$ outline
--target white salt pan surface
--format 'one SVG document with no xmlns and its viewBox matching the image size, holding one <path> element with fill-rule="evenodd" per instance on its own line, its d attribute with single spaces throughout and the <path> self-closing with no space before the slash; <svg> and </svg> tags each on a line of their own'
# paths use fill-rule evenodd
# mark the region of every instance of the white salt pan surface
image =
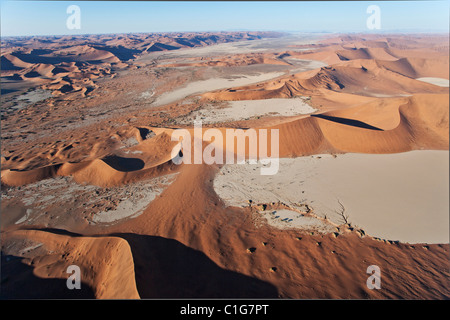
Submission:
<svg viewBox="0 0 450 320">
<path fill-rule="evenodd" d="M 280 99 L 252 100 L 232 101 L 228 102 L 230 106 L 226 108 L 214 109 L 205 109 L 199 110 L 193 113 L 197 120 L 202 120 L 203 123 L 219 123 L 231 121 L 243 120 L 257 116 L 265 116 L 269 115 L 274 116 L 290 116 L 314 113 L 316 110 L 306 103 L 304 98 Z"/>
<path fill-rule="evenodd" d="M 432 77 L 424 77 L 420 78 L 415 79 L 421 81 L 425 82 L 439 86 L 444 87 L 449 87 L 449 85 L 450 81 L 448 79 Z"/>
<path fill-rule="evenodd" d="M 134 218 L 140 215 L 148 205 L 170 185 L 174 180 L 177 173 L 155 178 L 140 183 L 143 184 L 151 188 L 143 188 L 139 196 L 134 195 L 121 201 L 114 210 L 100 212 L 95 214 L 93 218 L 93 222 L 98 223 L 110 223 L 127 218 Z M 151 185 L 156 185 L 159 187 L 154 187 Z"/>
<path fill-rule="evenodd" d="M 362 228 L 369 235 L 386 239 L 412 243 L 449 243 L 449 151 L 426 151 L 422 150 L 403 153 L 378 155 L 370 154 L 349 154 L 339 155 L 335 158 L 330 155 L 320 155 L 290 159 L 281 159 L 278 173 L 271 176 L 260 175 L 260 165 L 240 164 L 224 165 L 214 180 L 214 189 L 228 206 L 246 206 L 249 199 L 256 203 L 267 203 L 281 201 L 293 207 L 301 203 L 306 204 L 313 208 L 314 214 L 322 218 L 326 217 L 336 223 L 343 223 L 342 218 L 338 213 L 341 209 L 339 202 L 343 205 L 351 223 L 356 227 Z"/>
<path fill-rule="evenodd" d="M 271 72 L 269 73 L 264 73 L 256 75 L 237 75 L 232 78 L 216 78 L 205 80 L 197 81 L 190 83 L 186 86 L 170 92 L 167 92 L 158 97 L 153 106 L 159 106 L 168 104 L 185 98 L 191 95 L 222 89 L 239 86 L 242 86 L 272 79 L 285 74 L 282 72 Z"/>
</svg>

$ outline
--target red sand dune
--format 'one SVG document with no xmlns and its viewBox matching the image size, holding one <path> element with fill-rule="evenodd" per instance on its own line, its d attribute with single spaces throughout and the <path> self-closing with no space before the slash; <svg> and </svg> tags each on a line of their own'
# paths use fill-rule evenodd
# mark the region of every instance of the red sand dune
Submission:
<svg viewBox="0 0 450 320">
<path fill-rule="evenodd" d="M 227 207 L 214 191 L 213 182 L 220 166 L 202 164 L 177 166 L 171 161 L 176 143 L 169 138 L 175 128 L 186 128 L 192 133 L 192 126 L 175 122 L 211 101 L 282 98 L 309 96 L 311 105 L 318 110 L 314 114 L 291 117 L 278 117 L 275 125 L 265 118 L 214 125 L 222 132 L 231 127 L 280 129 L 280 157 L 294 157 L 324 153 L 394 153 L 420 149 L 449 150 L 449 89 L 414 80 L 419 77 L 438 77 L 448 79 L 448 40 L 441 37 L 378 35 L 334 35 L 317 45 L 293 46 L 291 50 L 268 55 L 252 54 L 219 56 L 199 62 L 195 59 L 189 66 L 224 66 L 283 63 L 283 53 L 299 59 L 319 59 L 329 66 L 252 85 L 205 93 L 198 103 L 176 103 L 156 108 L 131 108 L 137 100 L 119 97 L 150 77 L 131 73 L 102 83 L 94 80 L 115 74 L 115 63 L 132 65 L 134 56 L 153 50 L 169 50 L 244 39 L 258 39 L 271 33 L 204 33 L 62 37 L 56 40 L 40 39 L 21 39 L 6 45 L 2 58 L 2 68 L 19 82 L 31 81 L 55 91 L 60 97 L 47 104 L 18 111 L 3 120 L 8 130 L 2 136 L 1 180 L 6 197 L 1 206 L 12 210 L 6 214 L 33 214 L 37 207 L 18 205 L 22 199 L 9 199 L 10 186 L 21 186 L 58 176 L 71 176 L 76 183 L 100 186 L 104 196 L 113 197 L 111 186 L 129 187 L 132 183 L 178 171 L 177 178 L 136 217 L 108 225 L 82 223 L 66 225 L 57 216 L 51 216 L 41 224 L 29 225 L 10 218 L 2 228 L 2 297 L 163 298 L 242 298 L 257 297 L 270 298 L 445 299 L 449 297 L 448 244 L 407 244 L 378 239 L 343 223 L 332 234 L 312 234 L 296 230 L 281 230 L 265 225 L 255 226 L 256 204 L 243 208 Z M 71 263 L 82 267 L 83 291 L 76 293 L 65 290 L 66 270 Z M 369 290 L 366 285 L 368 264 L 378 265 L 383 271 L 382 290 Z M 79 103 L 68 100 L 72 93 L 85 94 L 90 86 L 101 88 L 102 94 Z M 77 112 L 84 115 L 94 111 L 95 121 L 63 130 L 63 126 L 80 120 Z M 52 129 L 32 142 L 26 140 L 43 123 Z M 70 41 L 72 49 L 62 50 L 57 41 Z M 180 75 L 173 69 L 167 82 L 176 82 Z"/>
<path fill-rule="evenodd" d="M 80 298 L 139 299 L 139 294 L 136 287 L 133 258 L 129 244 L 123 239 L 116 237 L 82 237 L 65 235 L 36 230 L 18 230 L 8 235 L 6 243 L 34 243 L 41 244 L 39 256 L 27 258 L 20 265 L 6 262 L 2 261 L 2 273 L 12 276 L 26 278 L 19 293 L 13 283 L 2 283 L 2 295 L 17 298 L 22 296 L 38 298 L 49 289 L 42 280 L 51 279 L 60 279 L 60 293 L 53 298 Z M 65 285 L 68 275 L 67 270 L 70 265 L 80 266 L 82 283 L 80 291 L 75 290 L 69 291 Z M 25 268 L 33 268 L 33 273 L 28 272 Z"/>
<path fill-rule="evenodd" d="M 222 90 L 204 94 L 204 98 L 215 100 L 252 100 L 274 98 L 288 98 L 301 95 L 319 95 L 322 89 L 369 96 L 386 95 L 401 95 L 419 93 L 447 93 L 448 89 L 415 80 L 414 77 L 437 77 L 448 78 L 448 58 L 443 58 L 430 60 L 411 58 L 406 58 L 393 61 L 384 61 L 369 59 L 360 59 L 337 63 L 331 66 L 321 68 L 315 71 L 309 71 L 291 76 L 283 77 L 261 84 Z"/>
</svg>

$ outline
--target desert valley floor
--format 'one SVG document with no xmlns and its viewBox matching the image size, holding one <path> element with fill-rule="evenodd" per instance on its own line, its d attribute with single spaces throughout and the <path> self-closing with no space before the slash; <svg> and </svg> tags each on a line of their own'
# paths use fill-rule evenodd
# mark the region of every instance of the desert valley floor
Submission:
<svg viewBox="0 0 450 320">
<path fill-rule="evenodd" d="M 441 299 L 450 299 L 449 214 L 449 35 L 286 34 L 271 32 L 135 34 L 2 38 L 1 69 L 1 298 L 152 298 Z M 223 133 L 228 129 L 279 129 L 279 171 L 273 175 L 260 175 L 263 163 L 217 164 L 175 164 L 173 149 L 180 145 L 170 137 L 177 128 L 193 132 L 194 123 L 202 122 L 202 133 L 212 128 Z M 67 267 L 74 264 L 81 268 L 82 290 L 67 290 Z M 373 264 L 381 269 L 382 288 L 374 291 L 367 287 L 367 268 Z M 239 153 L 224 141 L 214 140 L 215 153 Z M 204 151 L 210 141 L 202 137 L 200 144 Z"/>
</svg>

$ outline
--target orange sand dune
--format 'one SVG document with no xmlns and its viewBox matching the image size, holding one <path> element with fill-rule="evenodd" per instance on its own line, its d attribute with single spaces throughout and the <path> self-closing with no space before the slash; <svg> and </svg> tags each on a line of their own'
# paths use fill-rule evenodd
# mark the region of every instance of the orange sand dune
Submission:
<svg viewBox="0 0 450 320">
<path fill-rule="evenodd" d="M 105 187 L 127 184 L 139 180 L 146 179 L 166 174 L 177 168 L 172 162 L 173 149 L 178 142 L 172 142 L 166 133 L 162 133 L 153 139 L 143 141 L 137 146 L 133 147 L 128 150 L 132 155 L 119 156 L 114 154 L 88 161 L 75 162 L 68 162 L 37 168 L 30 170 L 12 170 L 10 169 L 2 170 L 1 177 L 2 184 L 10 186 L 20 186 L 56 176 L 72 176 L 77 183 L 84 184 L 90 184 Z"/>
<path fill-rule="evenodd" d="M 391 130 L 396 128 L 400 122 L 399 106 L 406 104 L 410 99 L 410 97 L 371 98 L 361 99 L 361 96 L 356 96 L 351 94 L 339 93 L 336 92 L 334 95 L 328 95 L 327 99 L 322 101 L 317 97 L 314 101 L 320 101 L 316 103 L 323 103 L 328 105 L 334 102 L 334 108 L 329 108 L 330 111 L 324 110 L 323 115 L 341 118 L 345 118 L 360 121 L 370 126 L 385 130 Z"/>
<path fill-rule="evenodd" d="M 100 238 L 71 236 L 36 230 L 19 230 L 6 234 L 2 232 L 2 251 L 9 242 L 17 246 L 23 243 L 24 249 L 23 261 L 25 265 L 13 267 L 17 260 L 8 263 L 2 262 L 2 274 L 8 273 L 12 274 L 20 270 L 24 270 L 20 276 L 26 277 L 28 281 L 22 283 L 21 292 L 17 292 L 17 288 L 14 288 L 14 283 L 2 283 L 2 295 L 11 298 L 8 293 L 21 295 L 25 297 L 39 296 L 39 292 L 45 291 L 48 296 L 47 289 L 60 291 L 54 293 L 57 298 L 70 298 L 72 293 L 78 298 L 119 299 L 139 299 L 139 294 L 136 287 L 133 257 L 130 247 L 126 241 L 117 237 L 104 237 Z M 81 273 L 81 290 L 68 290 L 65 283 L 68 277 L 67 269 L 71 264 L 80 267 Z M 39 283 L 43 279 L 52 279 L 61 281 L 59 286 L 40 287 Z M 26 271 L 25 266 L 32 269 L 32 273 Z M 30 242 L 34 244 L 30 246 Z"/>
<path fill-rule="evenodd" d="M 357 41 L 352 41 L 350 45 L 344 47 L 347 49 L 352 49 L 371 48 L 382 48 L 387 49 L 389 48 L 389 44 L 387 40 L 385 39 L 381 39 L 377 40 L 373 40 Z"/>
<path fill-rule="evenodd" d="M 446 275 L 436 272 L 422 272 L 448 264 L 447 246 L 429 245 L 424 249 L 420 246 L 411 246 L 377 241 L 370 237 L 359 237 L 356 232 L 340 233 L 337 237 L 330 235 L 305 234 L 298 230 L 278 230 L 264 225 L 256 227 L 254 223 L 254 207 L 241 208 L 225 207 L 212 188 L 212 180 L 217 170 L 214 166 L 202 165 L 189 165 L 184 167 L 176 181 L 167 188 L 162 198 L 155 199 L 141 216 L 101 232 L 105 234 L 125 233 L 135 255 L 136 277 L 139 293 L 142 298 L 168 297 L 258 297 L 339 299 L 358 298 L 392 298 L 443 297 L 448 295 Z M 389 290 L 368 290 L 366 286 L 367 277 L 364 272 L 368 262 L 377 265 L 383 270 L 390 270 L 383 274 L 383 286 Z M 418 268 L 423 271 L 418 273 L 418 277 L 407 277 L 406 283 L 398 283 L 399 278 L 405 279 L 407 274 L 417 272 Z M 150 278 L 145 271 L 149 269 L 156 271 Z M 256 248 L 255 253 L 249 253 L 248 248 Z M 194 280 L 188 286 L 186 278 Z M 210 277 L 213 269 L 217 277 Z M 330 269 L 330 262 L 334 267 Z"/>
<path fill-rule="evenodd" d="M 38 168 L 30 170 L 23 171 L 6 169 L 1 171 L 1 180 L 2 184 L 7 185 L 14 186 L 18 186 L 27 184 L 42 180 L 55 176 L 59 166 L 45 166 L 47 167 Z"/>
<path fill-rule="evenodd" d="M 145 164 L 142 160 L 135 158 L 124 158 L 110 157 L 106 159 L 101 159 L 94 160 L 86 164 L 64 164 L 57 173 L 64 176 L 69 175 L 73 177 L 76 182 L 83 184 L 90 184 L 102 187 L 107 187 L 121 185 L 131 183 L 140 180 L 158 176 L 169 173 L 176 168 L 171 162 L 166 162 L 153 167 L 141 168 Z"/>
<path fill-rule="evenodd" d="M 55 51 L 55 54 L 64 56 L 65 55 L 69 55 L 74 57 L 70 57 L 75 61 L 95 61 L 118 62 L 120 61 L 115 55 L 110 52 L 104 50 L 100 50 L 88 45 L 81 45 L 79 46 L 72 46 L 68 48 Z"/>
<path fill-rule="evenodd" d="M 305 59 L 319 60 L 331 64 L 337 63 L 342 60 L 367 59 L 373 59 L 391 61 L 403 58 L 422 58 L 433 59 L 446 58 L 448 64 L 449 45 L 448 39 L 445 35 L 436 37 L 428 36 L 420 37 L 416 36 L 380 35 L 364 35 L 363 42 L 358 34 L 354 36 L 344 35 L 321 40 L 317 45 L 310 45 L 292 46 L 311 50 L 296 52 L 292 52 L 291 55 L 302 57 Z"/>
<path fill-rule="evenodd" d="M 384 48 L 358 48 L 360 49 L 344 50 L 340 50 L 336 52 L 340 59 L 343 60 L 366 59 L 373 59 L 393 61 L 399 59 L 391 54 Z"/>
<path fill-rule="evenodd" d="M 54 75 L 53 70 L 56 68 L 52 65 L 48 64 L 39 64 L 32 70 L 38 73 L 42 76 L 49 77 L 47 76 L 52 76 Z"/>
<path fill-rule="evenodd" d="M 384 109 L 390 109 L 391 115 L 396 105 L 398 116 L 392 118 L 379 115 L 379 103 L 370 103 L 365 106 L 357 107 L 347 110 L 325 113 L 274 127 L 280 129 L 280 154 L 291 156 L 324 152 L 331 152 L 388 153 L 402 152 L 417 149 L 433 149 L 444 150 L 448 149 L 449 116 L 448 105 L 449 95 L 419 95 L 408 98 L 404 104 L 398 105 L 402 100 L 385 100 L 384 103 L 393 103 Z M 399 120 L 398 124 L 395 128 L 388 130 L 382 130 L 374 125 L 393 126 L 395 119 Z M 369 118 L 379 120 L 367 123 L 363 121 Z M 433 105 L 433 111 L 429 111 L 429 104 Z M 358 110 L 362 110 L 363 116 L 359 115 Z"/>
<path fill-rule="evenodd" d="M 316 60 L 321 61 L 330 65 L 340 62 L 341 60 L 338 55 L 337 56 L 336 50 L 328 49 L 324 50 L 317 51 L 312 51 L 294 52 L 290 51 L 286 52 L 288 53 L 293 57 L 300 58 L 298 59 L 312 60 Z"/>
<path fill-rule="evenodd" d="M 28 68 L 32 66 L 32 64 L 30 63 L 25 62 L 21 60 L 15 56 L 11 54 L 5 54 L 1 56 L 2 59 L 1 64 L 2 70 L 15 70 L 19 69 Z"/>
<path fill-rule="evenodd" d="M 410 97 L 376 99 L 354 107 L 316 114 L 296 120 L 264 129 L 279 129 L 279 151 L 280 157 L 295 157 L 323 153 L 341 153 L 345 152 L 366 153 L 396 153 L 419 149 L 447 150 L 449 142 L 448 134 L 449 126 L 448 94 L 420 94 Z M 222 150 L 227 150 L 226 128 L 216 128 L 222 133 L 223 139 L 222 145 L 215 143 L 218 152 Z M 249 156 L 249 149 L 247 143 L 244 155 Z M 194 139 L 190 143 L 192 147 L 191 156 L 194 153 Z M 193 139 L 194 135 L 194 129 L 188 129 Z M 237 152 L 237 145 L 235 142 L 234 149 L 228 151 Z M 169 135 L 173 130 L 166 130 Z M 270 134 L 268 147 L 270 151 Z M 255 129 L 258 136 L 258 128 Z M 203 128 L 203 132 L 208 129 Z"/>
<path fill-rule="evenodd" d="M 422 94 L 410 97 L 377 99 L 355 107 L 316 114 L 272 127 L 267 129 L 279 129 L 279 152 L 281 157 L 289 157 L 332 152 L 387 153 L 403 152 L 416 149 L 433 149 L 444 150 L 448 148 L 448 98 L 448 94 Z M 177 143 L 169 138 L 174 129 L 164 129 L 152 128 L 157 137 L 143 140 L 138 129 L 134 128 L 128 134 L 134 133 L 142 141 L 137 145 L 128 149 L 127 154 L 113 155 L 77 163 L 64 163 L 25 171 L 17 170 L 2 170 L 2 183 L 6 185 L 18 186 L 58 175 L 71 176 L 78 182 L 102 186 L 120 185 L 146 178 L 153 177 L 172 171 L 177 167 L 171 161 L 174 154 L 173 149 Z M 226 150 L 226 128 L 219 128 L 224 137 L 223 145 L 218 145 L 218 150 Z M 194 139 L 193 129 L 189 127 L 190 137 Z M 431 113 L 428 106 L 431 102 L 433 109 Z M 235 144 L 233 152 L 236 152 L 237 144 Z M 249 154 L 248 144 L 245 153 Z"/>
<path fill-rule="evenodd" d="M 260 84 L 217 91 L 203 94 L 203 98 L 215 100 L 251 100 L 275 98 L 287 98 L 302 95 L 318 95 L 320 91 L 324 89 L 366 96 L 404 95 L 416 93 L 447 93 L 449 88 L 443 88 L 411 79 L 411 77 L 448 77 L 448 59 L 443 58 L 430 60 L 410 58 L 393 61 L 384 61 L 369 59 L 360 59 L 337 63 L 328 67 L 323 67 L 318 70 L 305 72 L 294 75 L 281 77 L 275 80 Z"/>
<path fill-rule="evenodd" d="M 386 69 L 412 78 L 427 77 L 437 77 L 442 78 L 449 79 L 449 61 L 448 57 L 440 57 L 438 58 L 426 58 L 404 58 L 394 61 L 377 61 L 377 64 L 381 67 Z"/>
</svg>

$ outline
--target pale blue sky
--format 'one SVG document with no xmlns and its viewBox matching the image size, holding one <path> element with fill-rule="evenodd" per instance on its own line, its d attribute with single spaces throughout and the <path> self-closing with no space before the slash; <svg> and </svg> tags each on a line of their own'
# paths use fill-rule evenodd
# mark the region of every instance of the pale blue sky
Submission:
<svg viewBox="0 0 450 320">
<path fill-rule="evenodd" d="M 364 32 L 369 31 L 365 25 L 369 14 L 365 12 L 368 6 L 374 4 L 381 8 L 381 32 L 398 31 L 449 32 L 449 1 L 390 1 L 380 2 L 334 1 L 330 2 L 298 1 L 275 2 L 267 1 L 198 2 L 140 1 L 132 2 L 116 1 L 10 1 L 1 0 L 1 36 L 28 35 L 93 34 L 104 33 L 195 31 L 262 30 L 287 31 L 295 31 Z M 81 10 L 81 30 L 68 30 L 65 22 L 69 16 L 66 12 L 67 6 L 77 4 Z"/>
</svg>

